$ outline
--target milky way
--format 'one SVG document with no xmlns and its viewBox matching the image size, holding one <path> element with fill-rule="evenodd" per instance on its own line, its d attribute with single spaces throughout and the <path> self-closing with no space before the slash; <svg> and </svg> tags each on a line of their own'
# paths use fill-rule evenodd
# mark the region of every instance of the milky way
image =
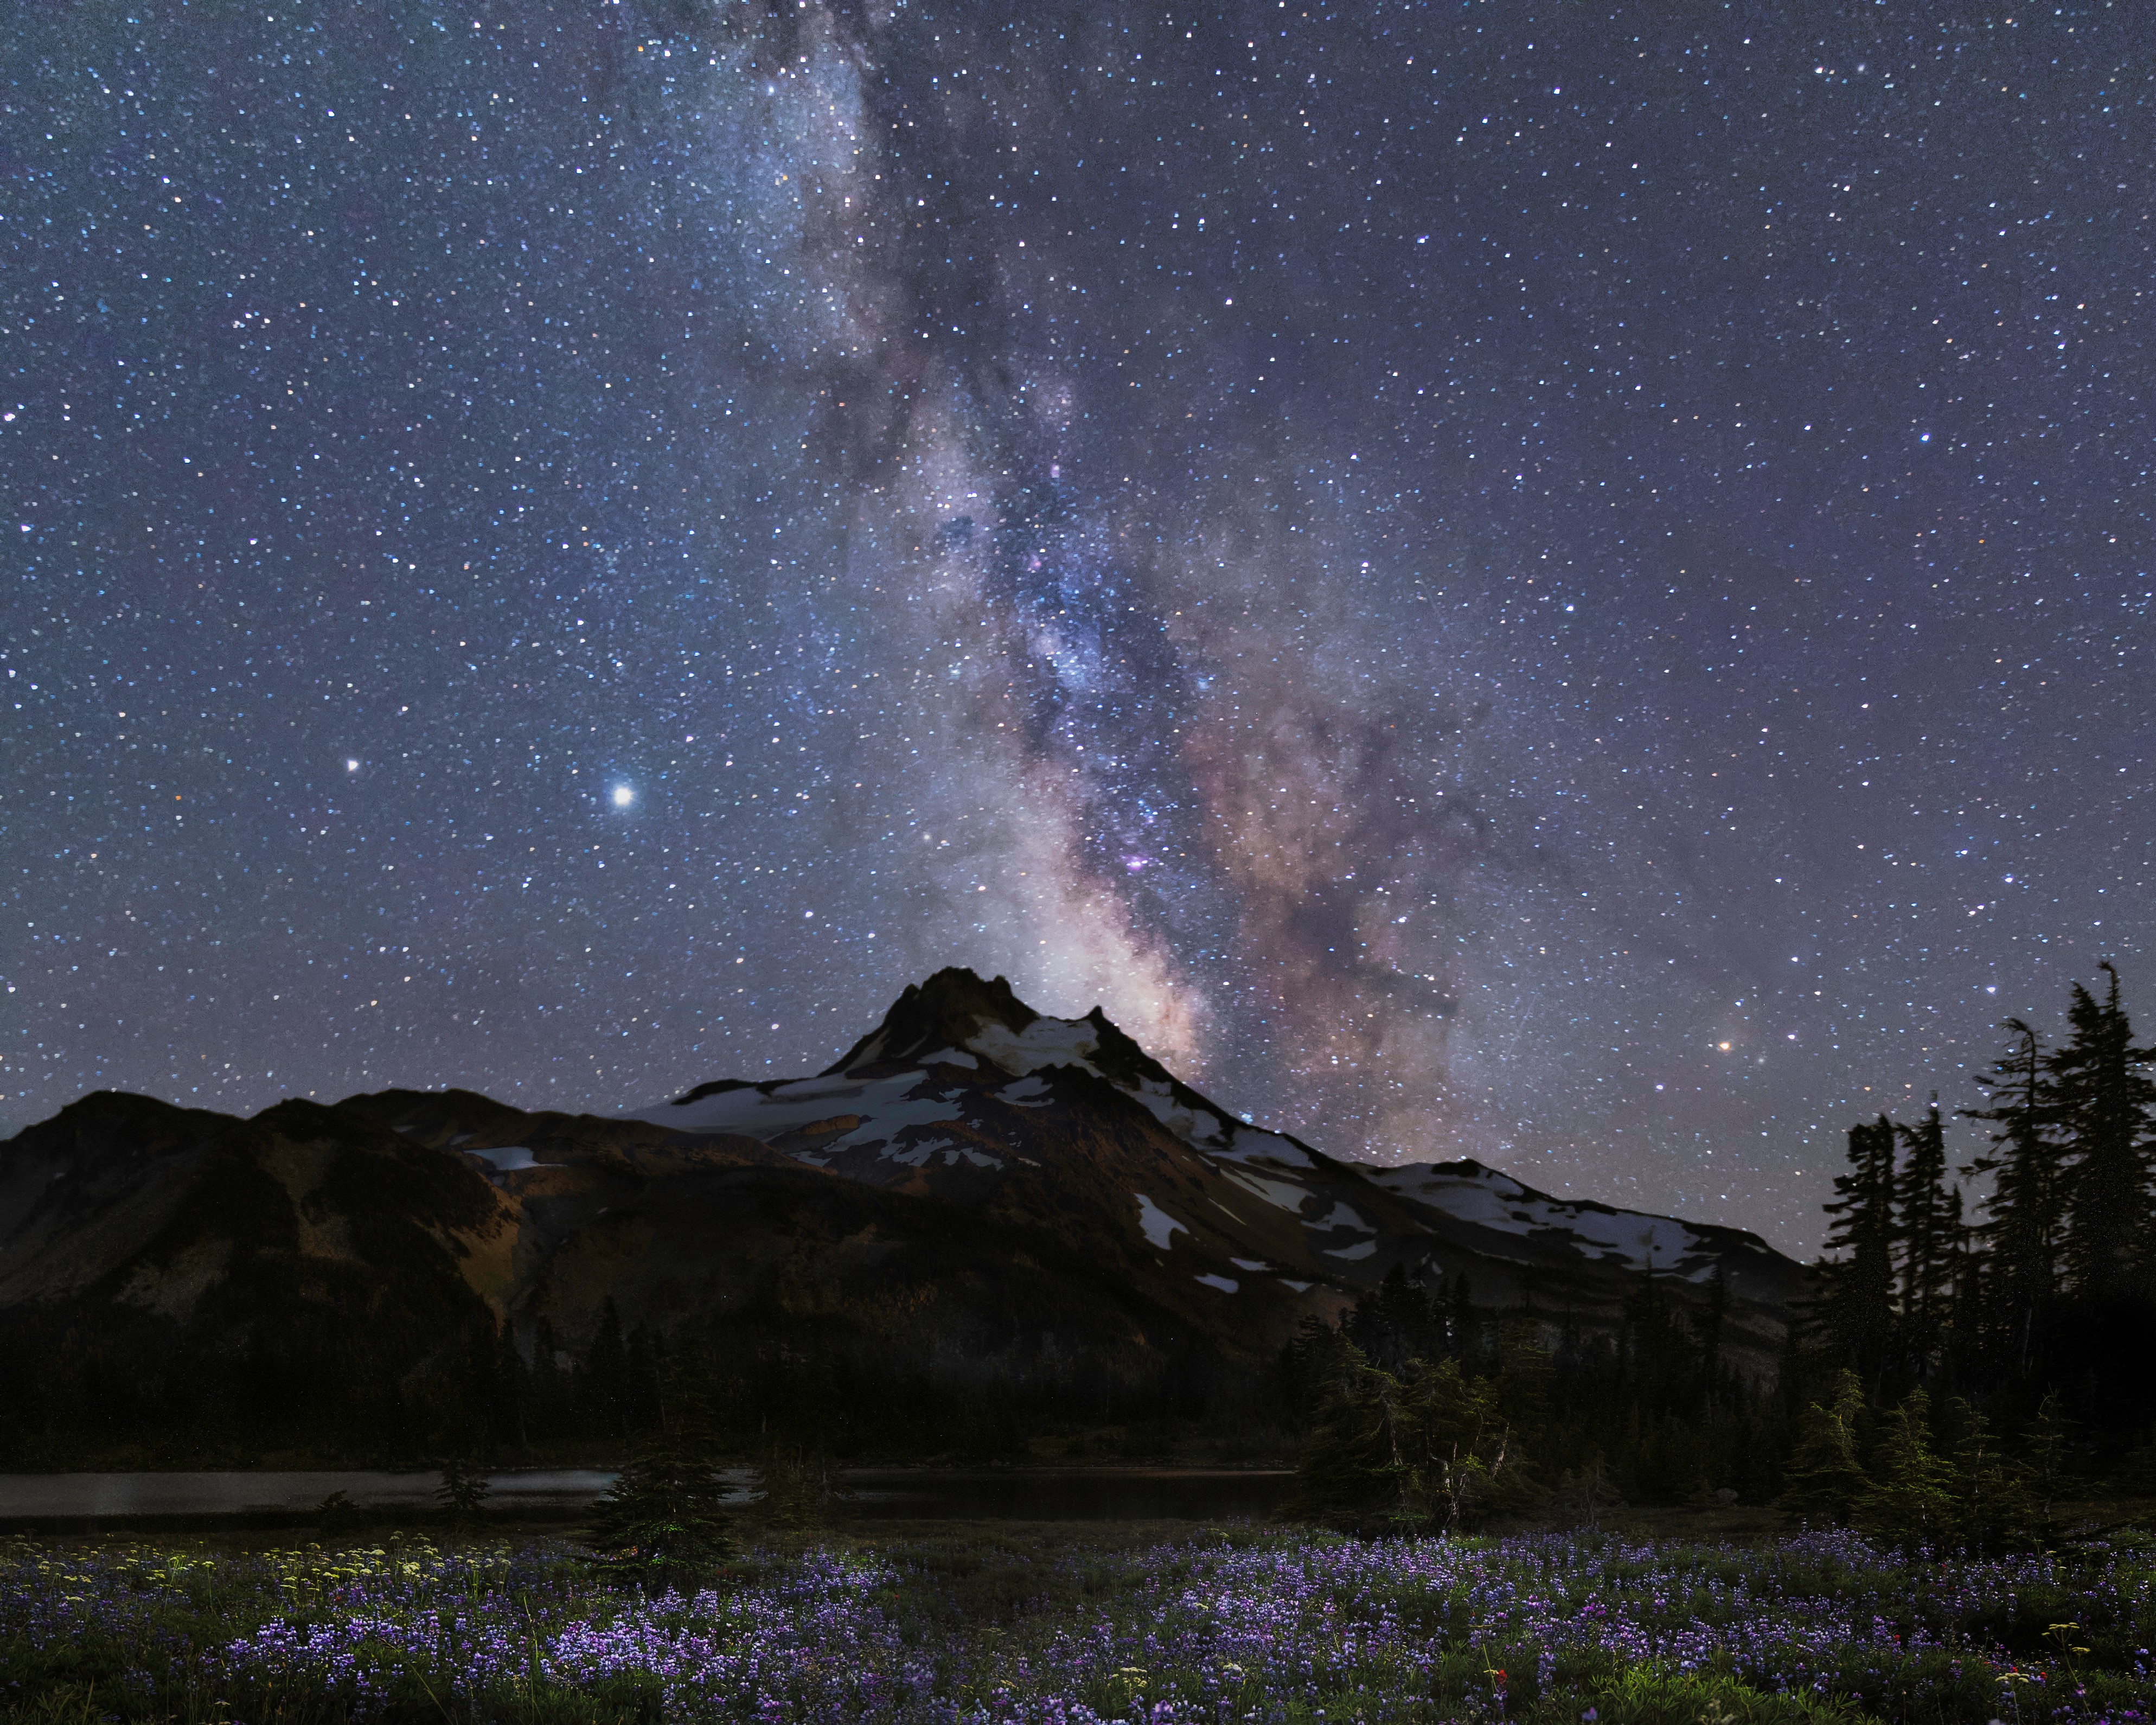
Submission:
<svg viewBox="0 0 2156 1725">
<path fill-rule="evenodd" d="M 2137 8 L 1231 7 L 618 4 L 296 8 L 78 6 L 13 21 L 0 152 L 8 747 L 0 775 L 8 897 L 0 1075 L 11 1129 L 99 1086 L 249 1111 L 282 1096 L 458 1083 L 532 1106 L 631 1108 L 716 1076 L 790 1075 L 829 1064 L 906 983 L 947 963 L 1002 974 L 1041 1009 L 1107 1012 L 1223 1103 L 1342 1153 L 1389 1161 L 1473 1154 L 1546 1189 L 1745 1224 L 1803 1250 L 1851 1117 L 1970 1093 L 2010 1011 L 2055 1025 L 2067 983 L 2111 957 L 2147 1003 L 2151 937 L 2151 69 Z"/>
</svg>

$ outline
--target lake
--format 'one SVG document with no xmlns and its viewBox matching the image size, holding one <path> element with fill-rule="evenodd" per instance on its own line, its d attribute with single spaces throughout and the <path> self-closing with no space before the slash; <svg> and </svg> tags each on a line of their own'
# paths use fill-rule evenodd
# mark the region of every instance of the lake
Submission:
<svg viewBox="0 0 2156 1725">
<path fill-rule="evenodd" d="M 1276 1512 L 1291 1483 L 1286 1472 L 1166 1468 L 993 1469 L 860 1468 L 842 1476 L 853 1497 L 847 1512 L 863 1517 L 946 1519 L 1101 1520 L 1263 1518 Z M 288 1516 L 311 1511 L 332 1493 L 341 1491 L 357 1506 L 382 1507 L 429 1505 L 441 1476 L 434 1471 L 295 1471 L 0 1475 L 0 1523 L 162 1517 Z M 601 1469 L 506 1470 L 490 1474 L 490 1507 L 545 1517 L 571 1515 L 603 1494 L 616 1476 Z M 733 1468 L 724 1474 L 744 1494 L 751 1489 L 748 1470 Z"/>
</svg>

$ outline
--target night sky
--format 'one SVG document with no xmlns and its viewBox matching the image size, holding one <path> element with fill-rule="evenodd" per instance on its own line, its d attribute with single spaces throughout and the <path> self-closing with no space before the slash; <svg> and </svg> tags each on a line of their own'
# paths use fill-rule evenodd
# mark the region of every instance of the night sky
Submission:
<svg viewBox="0 0 2156 1725">
<path fill-rule="evenodd" d="M 936 967 L 1001 973 L 1042 1010 L 1106 1012 L 1219 1102 L 1352 1157 L 1485 1159 L 1545 1189 L 1743 1224 L 1808 1253 L 1848 1123 L 1871 1111 L 1969 1104 L 2009 1013 L 2056 1030 L 2069 985 L 2110 957 L 2156 1028 L 2152 525 L 2156 39 L 2144 4 L 1282 4 L 319 3 L 85 3 L 10 15 L 0 117 L 0 478 L 6 490 L 0 1124 L 12 1131 L 100 1086 L 249 1111 L 285 1096 L 460 1084 L 521 1105 L 614 1111 L 713 1079 L 819 1070 Z"/>
</svg>

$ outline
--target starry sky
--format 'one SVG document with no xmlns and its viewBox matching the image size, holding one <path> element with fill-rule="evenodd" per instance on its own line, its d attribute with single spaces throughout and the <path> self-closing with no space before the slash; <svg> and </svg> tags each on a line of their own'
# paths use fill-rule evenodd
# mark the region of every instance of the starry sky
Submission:
<svg viewBox="0 0 2156 1725">
<path fill-rule="evenodd" d="M 1042 1010 L 1106 1012 L 1223 1105 L 1369 1160 L 1480 1157 L 1545 1189 L 1744 1225 L 1806 1253 L 1851 1119 L 1969 1102 L 2010 1012 L 2055 1030 L 2071 983 L 2109 957 L 2154 1014 L 2151 498 L 2156 58 L 2139 5 L 1399 3 L 648 0 L 85 3 L 11 18 L 0 109 L 0 475 L 6 496 L 0 774 L 0 1125 L 12 1131 L 100 1086 L 249 1111 L 285 1096 L 461 1084 L 522 1105 L 613 1111 L 712 1079 L 819 1070 L 936 967 L 1001 973 Z"/>
</svg>

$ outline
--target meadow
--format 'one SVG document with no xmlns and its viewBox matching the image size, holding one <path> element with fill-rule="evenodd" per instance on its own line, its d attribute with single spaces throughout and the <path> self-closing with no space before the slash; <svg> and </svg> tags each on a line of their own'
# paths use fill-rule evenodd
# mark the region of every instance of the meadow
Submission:
<svg viewBox="0 0 2156 1725">
<path fill-rule="evenodd" d="M 1226 1722 L 1527 1721 L 1548 1725 L 1738 1725 L 1738 1722 L 2146 1722 L 2156 1720 L 2156 1552 L 2132 1541 L 1998 1558 L 1887 1551 L 1844 1532 L 1727 1543 L 1549 1533 L 1486 1538 L 1362 1540 L 1246 1526 L 983 1526 L 783 1538 L 754 1549 L 709 1589 L 649 1596 L 615 1582 L 562 1540 L 386 1541 L 345 1546 L 18 1539 L 0 1543 L 0 1720 L 69 1725 L 107 1719 L 231 1725 L 713 1721 L 962 1725 L 1226 1725 Z"/>
</svg>

